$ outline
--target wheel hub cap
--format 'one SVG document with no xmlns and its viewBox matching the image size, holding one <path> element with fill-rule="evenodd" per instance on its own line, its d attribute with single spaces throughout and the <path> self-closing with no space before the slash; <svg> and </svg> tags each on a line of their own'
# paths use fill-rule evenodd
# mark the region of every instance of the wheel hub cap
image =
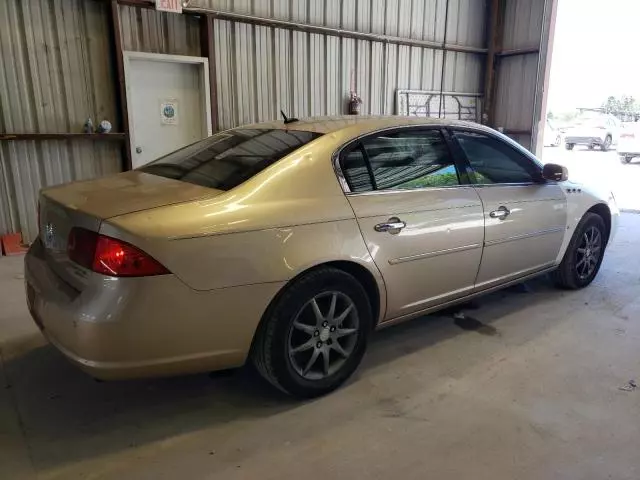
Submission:
<svg viewBox="0 0 640 480">
<path fill-rule="evenodd" d="M 289 332 L 287 346 L 287 351 L 291 366 L 302 377 L 308 380 L 319 380 L 337 373 L 354 352 L 359 335 L 359 321 L 358 314 L 355 304 L 351 298 L 342 292 L 330 291 L 318 294 L 306 303 L 299 311 L 294 319 Z"/>
<path fill-rule="evenodd" d="M 322 342 L 326 342 L 330 337 L 330 331 L 328 327 L 326 327 L 321 331 L 320 335 L 320 339 Z"/>
<path fill-rule="evenodd" d="M 576 268 L 579 278 L 585 279 L 592 275 L 596 269 L 602 252 L 602 236 L 599 230 L 595 227 L 590 227 L 584 232 L 577 250 L 576 263 Z"/>
</svg>

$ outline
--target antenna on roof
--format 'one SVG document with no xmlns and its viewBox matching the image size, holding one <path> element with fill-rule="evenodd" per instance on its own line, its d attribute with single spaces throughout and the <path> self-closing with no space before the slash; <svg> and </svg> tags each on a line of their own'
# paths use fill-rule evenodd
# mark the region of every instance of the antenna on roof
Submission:
<svg viewBox="0 0 640 480">
<path fill-rule="evenodd" d="M 296 122 L 299 120 L 296 118 L 288 118 L 282 109 L 280 112 L 284 120 L 284 124 L 288 124 L 291 123 Z"/>
</svg>

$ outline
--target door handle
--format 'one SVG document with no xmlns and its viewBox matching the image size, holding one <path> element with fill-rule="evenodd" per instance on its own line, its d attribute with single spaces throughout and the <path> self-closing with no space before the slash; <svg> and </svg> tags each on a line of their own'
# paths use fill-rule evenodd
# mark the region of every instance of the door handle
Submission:
<svg viewBox="0 0 640 480">
<path fill-rule="evenodd" d="M 501 220 L 503 220 L 511 213 L 509 209 L 508 208 L 504 206 L 500 206 L 498 209 L 490 212 L 489 215 L 492 218 L 497 218 Z"/>
<path fill-rule="evenodd" d="M 387 222 L 381 223 L 374 226 L 375 231 L 380 232 L 387 232 L 391 234 L 398 234 L 402 229 L 406 227 L 406 223 L 398 218 L 396 217 L 391 217 Z"/>
</svg>

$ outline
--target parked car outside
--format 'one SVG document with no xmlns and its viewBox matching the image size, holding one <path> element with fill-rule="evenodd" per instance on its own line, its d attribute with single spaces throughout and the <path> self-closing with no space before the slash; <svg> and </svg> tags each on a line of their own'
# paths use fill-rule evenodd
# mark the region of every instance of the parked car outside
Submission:
<svg viewBox="0 0 640 480">
<path fill-rule="evenodd" d="M 39 202 L 40 234 L 25 256 L 25 279 L 28 308 L 46 338 L 74 363 L 99 379 L 120 379 L 192 373 L 238 367 L 250 361 L 275 387 L 298 397 L 320 396 L 338 387 L 358 368 L 373 329 L 407 320 L 548 272 L 562 288 L 577 289 L 589 285 L 596 275 L 617 224 L 618 210 L 613 197 L 567 180 L 566 167 L 542 164 L 518 143 L 487 127 L 467 122 L 409 117 L 334 117 L 258 124 L 224 131 L 179 150 L 134 171 L 42 190 Z"/>
<path fill-rule="evenodd" d="M 619 136 L 619 121 L 611 115 L 605 114 L 584 116 L 576 120 L 576 123 L 566 132 L 565 143 L 566 149 L 571 150 L 577 145 L 585 145 L 590 149 L 598 147 L 603 151 L 607 151 L 611 146 L 617 144 Z"/>
<path fill-rule="evenodd" d="M 547 118 L 545 125 L 543 141 L 545 146 L 551 146 L 556 147 L 560 145 L 562 141 L 562 136 L 560 130 L 556 128 L 554 124 L 549 120 Z"/>
<path fill-rule="evenodd" d="M 622 163 L 630 163 L 635 158 L 640 156 L 640 122 L 629 122 L 627 123 L 623 123 L 622 126 L 619 143 L 617 148 L 619 157 Z"/>
</svg>

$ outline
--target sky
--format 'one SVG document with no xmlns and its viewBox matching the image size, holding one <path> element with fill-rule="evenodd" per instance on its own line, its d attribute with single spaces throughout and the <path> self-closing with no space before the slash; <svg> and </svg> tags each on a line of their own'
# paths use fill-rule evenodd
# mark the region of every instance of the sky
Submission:
<svg viewBox="0 0 640 480">
<path fill-rule="evenodd" d="M 609 95 L 619 96 L 626 93 L 640 99 L 640 0 L 558 0 L 558 5 L 555 36 L 553 47 L 547 110 L 555 112 L 570 111 L 578 107 L 599 107 Z"/>
</svg>

